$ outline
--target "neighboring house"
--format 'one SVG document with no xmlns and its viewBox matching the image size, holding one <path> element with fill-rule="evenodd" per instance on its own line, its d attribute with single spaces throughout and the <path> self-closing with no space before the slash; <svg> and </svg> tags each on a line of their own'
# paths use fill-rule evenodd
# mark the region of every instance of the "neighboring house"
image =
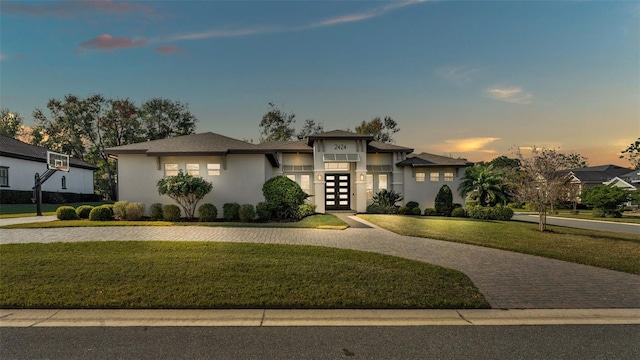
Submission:
<svg viewBox="0 0 640 360">
<path fill-rule="evenodd" d="M 623 175 L 614 177 L 614 178 L 608 181 L 604 182 L 604 185 L 615 186 L 620 187 L 626 190 L 633 191 L 640 189 L 640 170 L 635 170 Z"/>
<path fill-rule="evenodd" d="M 306 140 L 285 142 L 271 142 L 257 145 L 209 132 L 127 145 L 106 149 L 108 153 L 118 158 L 118 190 L 120 200 L 141 202 L 148 206 L 153 203 L 172 204 L 171 198 L 159 195 L 156 186 L 157 181 L 164 176 L 176 175 L 179 170 L 201 177 L 213 183 L 213 191 L 203 199 L 203 203 L 212 203 L 220 210 L 224 203 L 234 202 L 254 205 L 264 200 L 262 189 L 264 182 L 273 176 L 284 175 L 297 182 L 305 192 L 311 195 L 308 201 L 316 205 L 316 211 L 320 213 L 336 210 L 347 210 L 365 212 L 374 194 L 382 189 L 393 190 L 402 194 L 405 202 L 418 201 L 422 209 L 434 206 L 435 196 L 442 185 L 448 184 L 454 194 L 454 202 L 464 202 L 457 194 L 457 188 L 464 174 L 464 168 L 473 164 L 465 161 L 424 153 L 412 156 L 413 149 L 374 141 L 372 136 L 337 130 L 309 136 Z"/>
<path fill-rule="evenodd" d="M 599 166 L 572 169 L 570 172 L 571 177 L 570 179 L 571 183 L 579 185 L 579 191 L 593 187 L 597 185 L 601 185 L 615 178 L 628 174 L 634 170 L 615 165 L 603 165 Z"/>
<path fill-rule="evenodd" d="M 0 134 L 0 189 L 5 190 L 32 191 L 34 184 L 35 173 L 42 175 L 47 171 L 47 149 L 22 142 Z M 89 194 L 94 194 L 94 180 L 93 175 L 97 167 L 74 158 L 69 158 L 70 168 L 69 172 L 58 171 L 42 185 L 42 191 L 66 193 Z"/>
</svg>

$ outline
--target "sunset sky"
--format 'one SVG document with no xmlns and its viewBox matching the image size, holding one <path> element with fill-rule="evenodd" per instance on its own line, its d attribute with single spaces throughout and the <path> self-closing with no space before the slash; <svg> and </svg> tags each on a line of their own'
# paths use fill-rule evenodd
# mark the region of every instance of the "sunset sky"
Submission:
<svg viewBox="0 0 640 360">
<path fill-rule="evenodd" d="M 210 131 L 241 139 L 259 139 L 259 123 L 270 102 L 296 115 L 298 129 L 308 117 L 323 124 L 326 130 L 353 128 L 363 120 L 390 115 L 401 127 L 395 143 L 431 153 L 466 157 L 472 161 L 489 160 L 500 155 L 512 156 L 515 146 L 551 147 L 583 154 L 592 166 L 612 163 L 628 166 L 629 162 L 619 159 L 620 152 L 640 136 L 640 2 L 634 1 L 196 1 L 0 1 L 0 106 L 22 114 L 27 125 L 33 125 L 31 114 L 36 107 L 44 109 L 49 98 L 62 99 L 68 92 L 84 98 L 96 92 L 110 98 L 128 98 L 139 104 L 156 96 L 186 102 L 199 121 L 196 132 Z"/>
</svg>

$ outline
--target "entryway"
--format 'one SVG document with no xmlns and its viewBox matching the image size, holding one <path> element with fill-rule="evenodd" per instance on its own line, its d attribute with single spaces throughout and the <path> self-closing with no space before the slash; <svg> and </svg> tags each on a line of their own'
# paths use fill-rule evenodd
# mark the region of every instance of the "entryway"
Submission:
<svg viewBox="0 0 640 360">
<path fill-rule="evenodd" d="M 326 210 L 350 210 L 350 174 L 346 173 L 325 174 L 325 206 Z"/>
</svg>

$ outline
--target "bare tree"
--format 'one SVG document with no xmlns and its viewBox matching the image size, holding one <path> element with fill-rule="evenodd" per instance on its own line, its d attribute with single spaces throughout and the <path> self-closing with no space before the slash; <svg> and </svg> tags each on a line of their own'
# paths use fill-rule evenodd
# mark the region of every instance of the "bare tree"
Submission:
<svg viewBox="0 0 640 360">
<path fill-rule="evenodd" d="M 570 175 L 569 170 L 574 167 L 575 162 L 571 161 L 572 157 L 552 149 L 538 148 L 534 147 L 531 151 L 531 156 L 525 157 L 519 148 L 516 153 L 520 163 L 520 175 L 512 179 L 511 188 L 514 194 L 520 201 L 532 203 L 536 206 L 539 213 L 539 231 L 545 231 L 547 222 L 547 210 L 559 201 L 570 200 L 571 193 L 570 188 Z"/>
</svg>

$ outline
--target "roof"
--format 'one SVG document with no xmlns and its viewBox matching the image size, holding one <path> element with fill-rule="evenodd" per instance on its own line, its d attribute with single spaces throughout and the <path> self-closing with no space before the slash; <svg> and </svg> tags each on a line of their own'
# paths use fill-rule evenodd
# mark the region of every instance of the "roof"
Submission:
<svg viewBox="0 0 640 360">
<path fill-rule="evenodd" d="M 375 141 L 371 141 L 367 147 L 367 153 L 373 153 L 396 152 L 403 152 L 410 153 L 414 151 L 414 149 L 396 145 Z"/>
<path fill-rule="evenodd" d="M 0 135 L 0 156 L 4 156 L 8 157 L 44 163 L 47 163 L 47 155 L 48 149 L 39 146 L 31 145 L 4 135 Z M 80 160 L 76 158 L 70 157 L 69 162 L 70 167 L 87 169 L 92 170 L 98 170 L 96 166 Z"/>
<path fill-rule="evenodd" d="M 332 139 L 348 139 L 352 140 L 361 139 L 365 140 L 369 142 L 373 140 L 373 136 L 365 134 L 360 134 L 348 131 L 340 130 L 335 130 L 327 132 L 312 135 L 307 138 L 307 142 L 309 146 L 312 146 L 315 140 Z"/>
<path fill-rule="evenodd" d="M 611 164 L 609 165 L 603 165 L 590 167 L 578 168 L 570 170 L 571 174 L 581 182 L 584 183 L 592 182 L 597 183 L 601 183 L 624 175 L 629 174 L 634 170 Z"/>
<path fill-rule="evenodd" d="M 162 139 L 120 146 L 105 149 L 105 153 L 114 155 L 125 154 L 144 154 L 148 156 L 183 156 L 194 155 L 198 156 L 207 155 L 212 155 L 219 156 L 233 153 L 238 154 L 265 154 L 274 167 L 279 165 L 275 156 L 274 150 L 225 136 L 209 132 Z"/>
<path fill-rule="evenodd" d="M 306 138 L 305 140 L 295 141 L 274 141 L 258 145 L 263 148 L 270 149 L 280 152 L 300 152 L 311 153 L 313 152 L 313 148 L 307 144 Z"/>
<path fill-rule="evenodd" d="M 404 160 L 396 164 L 398 166 L 425 167 L 463 167 L 472 166 L 474 163 L 461 159 L 456 159 L 449 157 L 432 154 L 423 152 L 419 154 L 410 155 Z"/>
</svg>

